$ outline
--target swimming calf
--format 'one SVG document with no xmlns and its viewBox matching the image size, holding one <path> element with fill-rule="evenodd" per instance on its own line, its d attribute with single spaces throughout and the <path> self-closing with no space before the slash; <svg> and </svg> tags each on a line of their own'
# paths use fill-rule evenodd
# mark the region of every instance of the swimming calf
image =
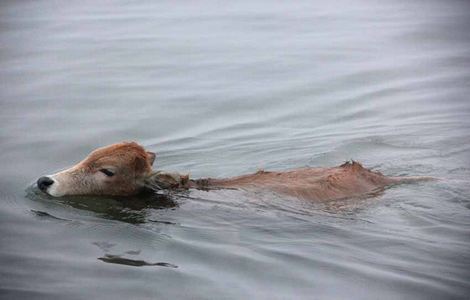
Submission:
<svg viewBox="0 0 470 300">
<path fill-rule="evenodd" d="M 190 179 L 188 175 L 177 174 L 151 170 L 156 155 L 134 142 L 122 142 L 93 150 L 86 158 L 70 168 L 52 175 L 42 176 L 37 181 L 37 187 L 51 196 L 58 197 L 69 195 L 94 195 L 127 196 L 135 195 L 147 188 L 163 190 L 189 189 L 193 188 L 206 190 L 223 188 L 240 189 L 250 191 L 270 191 L 283 195 L 318 201 L 333 200 L 364 195 L 393 184 L 414 182 L 433 179 L 429 177 L 390 177 L 363 167 L 360 163 L 354 161 L 345 163 L 337 167 L 325 168 L 301 168 L 285 171 L 259 171 L 255 173 L 236 177 L 218 179 L 212 178 Z"/>
</svg>

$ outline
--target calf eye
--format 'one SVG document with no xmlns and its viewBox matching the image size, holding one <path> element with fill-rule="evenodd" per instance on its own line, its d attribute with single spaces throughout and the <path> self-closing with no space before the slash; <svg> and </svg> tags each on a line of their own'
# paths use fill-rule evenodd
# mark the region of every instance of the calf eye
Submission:
<svg viewBox="0 0 470 300">
<path fill-rule="evenodd" d="M 110 177 L 114 175 L 114 172 L 111 171 L 107 169 L 100 169 L 100 172 L 104 173 L 106 176 Z"/>
</svg>

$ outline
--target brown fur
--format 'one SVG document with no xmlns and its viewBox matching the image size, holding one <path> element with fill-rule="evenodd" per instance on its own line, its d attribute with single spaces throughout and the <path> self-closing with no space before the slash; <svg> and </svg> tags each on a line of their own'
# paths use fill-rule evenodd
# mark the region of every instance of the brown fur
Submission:
<svg viewBox="0 0 470 300">
<path fill-rule="evenodd" d="M 201 189 L 224 188 L 231 188 L 258 191 L 267 190 L 282 194 L 300 198 L 321 201 L 338 199 L 362 195 L 372 192 L 391 184 L 426 179 L 430 178 L 406 178 L 388 177 L 365 168 L 357 162 L 347 162 L 340 166 L 329 168 L 303 168 L 280 172 L 257 171 L 257 173 L 224 179 L 212 179 L 212 178 L 189 180 L 188 176 L 184 176 L 176 173 L 152 172 L 151 166 L 155 158 L 155 154 L 145 151 L 143 147 L 133 142 L 129 143 L 124 142 L 97 149 L 86 158 L 75 166 L 52 176 L 65 190 L 60 190 L 55 194 L 62 195 L 91 194 L 100 195 L 119 195 L 123 196 L 135 194 L 145 186 L 160 189 L 196 188 Z M 103 168 L 112 168 L 116 173 L 111 177 L 107 177 L 99 171 Z"/>
<path fill-rule="evenodd" d="M 94 151 L 86 158 L 71 168 L 50 176 L 54 180 L 54 184 L 46 191 L 53 196 L 74 195 L 116 195 L 123 196 L 132 195 L 138 193 L 142 186 L 143 181 L 153 171 L 151 166 L 155 158 L 155 154 L 148 152 L 141 146 L 134 142 L 122 142 L 105 147 L 99 148 Z M 111 171 L 115 174 L 109 177 L 102 172 L 104 168 Z"/>
<path fill-rule="evenodd" d="M 354 161 L 351 163 L 346 163 L 338 167 L 328 168 L 303 168 L 291 170 L 283 172 L 273 172 L 259 171 L 255 174 L 245 175 L 233 178 L 223 179 L 210 179 L 208 185 L 215 187 L 225 187 L 247 189 L 264 189 L 299 198 L 314 200 L 332 200 L 362 195 L 396 182 L 393 178 L 387 177 L 378 172 L 371 171 L 365 168 L 360 164 Z"/>
</svg>

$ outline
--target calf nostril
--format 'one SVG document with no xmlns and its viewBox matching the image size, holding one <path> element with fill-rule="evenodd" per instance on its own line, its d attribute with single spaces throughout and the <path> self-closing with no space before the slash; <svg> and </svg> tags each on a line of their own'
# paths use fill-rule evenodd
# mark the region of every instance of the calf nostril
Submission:
<svg viewBox="0 0 470 300">
<path fill-rule="evenodd" d="M 54 183 L 54 182 L 51 178 L 44 176 L 42 177 L 41 177 L 37 180 L 37 184 L 40 190 L 45 191 L 48 187 Z"/>
</svg>

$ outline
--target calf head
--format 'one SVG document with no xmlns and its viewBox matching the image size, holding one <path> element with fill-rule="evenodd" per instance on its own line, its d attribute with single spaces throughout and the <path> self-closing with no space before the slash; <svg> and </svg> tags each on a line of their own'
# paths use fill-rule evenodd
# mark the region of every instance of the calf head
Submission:
<svg viewBox="0 0 470 300">
<path fill-rule="evenodd" d="M 155 154 L 151 152 L 147 152 L 143 147 L 134 142 L 122 142 L 97 149 L 89 154 L 86 158 L 74 166 L 70 168 L 52 175 L 44 176 L 37 180 L 37 184 L 40 189 L 50 195 L 56 197 L 68 195 L 103 195 L 126 196 L 137 194 L 142 189 L 145 178 L 152 173 L 152 165 L 155 159 Z"/>
</svg>

